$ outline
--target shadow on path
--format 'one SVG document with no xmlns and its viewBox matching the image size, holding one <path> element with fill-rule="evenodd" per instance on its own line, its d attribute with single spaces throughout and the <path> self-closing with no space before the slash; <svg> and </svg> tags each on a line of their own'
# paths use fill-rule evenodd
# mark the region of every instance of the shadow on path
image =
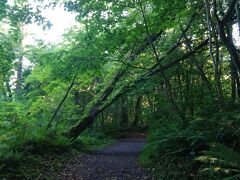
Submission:
<svg viewBox="0 0 240 180">
<path fill-rule="evenodd" d="M 138 161 L 139 156 L 140 152 L 143 148 L 146 143 L 144 139 L 120 139 L 117 143 L 111 146 L 90 152 L 75 158 L 68 162 L 57 176 L 56 179 L 66 179 L 71 180 L 69 179 L 80 180 L 145 180 L 151 180 L 152 178 L 139 166 Z"/>
</svg>

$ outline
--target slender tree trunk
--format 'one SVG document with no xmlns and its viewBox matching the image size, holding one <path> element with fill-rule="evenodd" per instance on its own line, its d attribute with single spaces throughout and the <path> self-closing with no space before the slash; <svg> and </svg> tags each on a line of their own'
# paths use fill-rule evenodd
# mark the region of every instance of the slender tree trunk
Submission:
<svg viewBox="0 0 240 180">
<path fill-rule="evenodd" d="M 232 61 L 230 62 L 231 70 L 231 98 L 234 103 L 236 100 L 236 94 L 237 86 L 236 88 L 237 83 L 236 82 L 236 78 L 237 72 L 235 67 Z"/>
<path fill-rule="evenodd" d="M 164 84 L 164 88 L 166 96 L 167 99 L 170 104 L 170 108 L 173 113 L 174 111 L 178 114 L 182 121 L 183 123 L 185 120 L 185 114 L 182 112 L 181 112 L 179 108 L 175 102 L 175 100 L 172 93 L 172 89 L 170 79 L 167 77 L 162 69 L 161 60 L 156 49 L 156 47 L 154 43 L 152 41 L 150 37 L 149 27 L 148 24 L 145 13 L 145 9 L 140 1 L 140 8 L 143 20 L 143 22 L 145 26 L 145 28 L 149 43 L 151 47 L 153 55 L 159 67 L 160 76 L 162 77 Z M 181 40 L 183 36 L 183 35 L 180 38 Z M 184 30 L 183 34 L 186 32 Z M 188 28 L 189 27 L 185 28 L 188 29 Z"/>
<path fill-rule="evenodd" d="M 105 122 L 104 110 L 101 114 L 101 116 L 100 129 L 103 130 L 104 128 L 104 120 Z"/>
<path fill-rule="evenodd" d="M 75 90 L 74 93 L 74 101 L 75 105 L 80 105 L 80 94 L 79 90 Z"/>
<path fill-rule="evenodd" d="M 196 67 L 197 71 L 198 71 L 203 82 L 206 88 L 210 93 L 211 91 L 211 85 L 207 78 L 203 69 L 198 62 L 197 58 L 194 56 L 193 55 L 192 59 Z M 192 51 L 192 49 L 190 41 L 185 34 L 186 45 L 188 50 L 188 52 Z"/>
<path fill-rule="evenodd" d="M 239 100 L 240 98 L 240 81 L 238 73 L 236 78 L 237 88 L 237 93 Z"/>
<path fill-rule="evenodd" d="M 132 127 L 136 127 L 138 125 L 140 118 L 139 120 L 141 113 L 141 106 L 142 98 L 143 98 L 141 94 L 140 96 L 138 96 L 136 101 L 134 115 L 134 119 L 132 125 Z"/>
<path fill-rule="evenodd" d="M 190 114 L 191 119 L 192 118 L 194 114 L 194 110 L 192 102 L 193 102 L 192 97 L 193 99 L 192 94 L 192 88 L 193 84 L 192 79 L 193 78 L 191 73 L 193 70 L 193 62 L 191 61 L 189 66 L 189 70 L 186 70 L 186 79 L 185 77 L 186 81 L 185 79 L 186 83 L 186 90 L 185 88 L 186 95 L 185 99 L 187 107 L 187 111 L 186 114 Z"/>
<path fill-rule="evenodd" d="M 223 97 L 221 81 L 220 64 L 219 51 L 218 32 L 217 32 L 218 30 L 214 23 L 213 22 L 210 12 L 210 6 L 207 0 L 205 0 L 205 5 L 207 21 L 208 30 L 209 42 L 209 52 L 213 62 L 214 74 L 215 76 L 216 88 L 219 104 L 219 108 L 222 109 L 223 105 Z M 215 49 L 215 53 L 214 51 L 213 42 L 212 44 L 212 38 L 214 41 Z"/>
<path fill-rule="evenodd" d="M 182 68 L 180 65 L 177 70 L 177 78 L 178 90 L 180 98 L 182 102 L 184 101 L 183 92 L 182 78 L 181 77 L 180 68 Z"/>
<path fill-rule="evenodd" d="M 232 94 L 232 101 L 233 99 L 233 101 L 237 100 L 234 98 L 236 98 L 236 92 L 238 96 L 240 99 L 240 89 L 239 89 L 240 87 L 239 72 L 238 72 L 236 67 L 234 63 L 234 59 L 233 61 L 232 57 L 231 55 L 231 64 L 230 62 L 231 70 L 231 76 L 233 76 L 232 79 L 233 82 L 232 83 L 232 88 L 235 88 L 231 90 L 233 91 L 231 92 L 233 93 L 234 90 L 235 92 L 234 91 L 235 94 Z M 227 35 L 231 42 L 232 40 L 233 42 L 232 31 L 231 27 L 228 26 L 226 31 L 227 33 Z M 235 84 L 234 86 L 233 84 L 234 82 Z"/>
<path fill-rule="evenodd" d="M 22 84 L 22 71 L 23 61 L 23 57 L 21 55 L 18 57 L 17 68 L 17 78 L 16 85 L 16 89 L 15 89 L 17 94 L 19 94 L 21 90 Z"/>
<path fill-rule="evenodd" d="M 13 99 L 12 91 L 8 80 L 6 82 L 7 93 L 10 101 L 14 100 Z"/>
<path fill-rule="evenodd" d="M 120 123 L 121 127 L 127 127 L 128 125 L 129 120 L 128 113 L 128 106 L 127 108 L 128 104 L 127 101 L 127 97 L 122 97 L 120 100 L 120 108 L 121 112 L 120 119 Z"/>
<path fill-rule="evenodd" d="M 51 127 L 52 125 L 52 121 L 53 123 L 54 119 L 57 115 L 61 108 L 68 96 L 68 95 L 72 89 L 73 85 L 74 86 L 76 78 L 77 78 L 78 70 L 77 71 L 74 77 L 73 78 L 73 79 L 65 94 L 63 98 L 54 112 L 47 126 L 47 129 Z"/>
<path fill-rule="evenodd" d="M 151 114 L 154 114 L 155 110 L 155 106 L 154 99 L 152 100 L 148 94 L 146 95 L 147 99 L 148 103 L 149 103 L 150 109 Z"/>
</svg>

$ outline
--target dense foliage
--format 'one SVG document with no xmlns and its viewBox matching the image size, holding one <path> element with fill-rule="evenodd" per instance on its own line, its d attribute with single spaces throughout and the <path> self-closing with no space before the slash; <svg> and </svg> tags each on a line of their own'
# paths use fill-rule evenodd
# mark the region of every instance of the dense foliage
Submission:
<svg viewBox="0 0 240 180">
<path fill-rule="evenodd" d="M 148 143 L 141 157 L 142 164 L 147 168 L 159 179 L 231 179 L 240 179 L 240 113 L 239 109 L 240 87 L 239 73 L 240 68 L 239 30 L 240 20 L 239 0 L 206 0 L 202 1 L 180 0 L 142 0 L 67 0 L 61 3 L 65 10 L 76 13 L 77 25 L 73 27 L 64 35 L 62 44 L 48 44 L 40 40 L 34 45 L 29 46 L 23 45 L 24 35 L 22 25 L 35 22 L 46 28 L 51 26 L 50 22 L 41 15 L 42 6 L 32 7 L 27 0 L 18 0 L 11 6 L 5 1 L 0 2 L 0 144 L 0 177 L 10 177 L 17 174 L 14 168 L 20 164 L 19 177 L 29 177 L 22 168 L 28 162 L 36 160 L 36 154 L 44 154 L 44 150 L 64 152 L 71 147 L 84 148 L 85 144 L 91 144 L 97 134 L 98 139 L 103 139 L 107 136 L 123 137 L 136 132 L 148 132 Z M 53 0 L 45 8 L 53 8 L 61 1 Z M 32 63 L 31 67 L 23 67 L 24 57 Z M 24 160 L 24 155 L 29 155 L 30 161 Z M 32 173 L 31 178 L 38 176 Z M 6 23 L 9 27 L 6 31 Z"/>
</svg>

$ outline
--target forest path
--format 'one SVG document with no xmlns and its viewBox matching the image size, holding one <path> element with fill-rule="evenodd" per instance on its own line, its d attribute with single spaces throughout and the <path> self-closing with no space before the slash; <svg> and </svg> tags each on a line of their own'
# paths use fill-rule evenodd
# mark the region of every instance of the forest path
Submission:
<svg viewBox="0 0 240 180">
<path fill-rule="evenodd" d="M 56 179 L 60 179 L 89 180 L 142 180 L 146 179 L 148 180 L 153 179 L 139 166 L 138 161 L 140 151 L 141 151 L 146 143 L 144 139 L 134 139 L 121 139 L 116 143 L 111 146 L 97 150 L 93 151 L 75 158 L 68 162 L 63 168 L 61 172 L 57 175 Z"/>
</svg>

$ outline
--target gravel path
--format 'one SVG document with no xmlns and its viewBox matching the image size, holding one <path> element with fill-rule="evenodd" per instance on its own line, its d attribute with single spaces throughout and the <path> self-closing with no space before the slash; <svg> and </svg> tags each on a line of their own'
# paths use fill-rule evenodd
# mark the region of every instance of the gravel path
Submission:
<svg viewBox="0 0 240 180">
<path fill-rule="evenodd" d="M 138 164 L 138 160 L 139 154 L 146 142 L 142 139 L 120 139 L 119 142 L 109 147 L 94 151 L 80 156 L 73 159 L 67 163 L 59 174 L 58 174 L 56 179 L 79 180 L 152 180 L 143 169 L 142 170 Z"/>
</svg>

